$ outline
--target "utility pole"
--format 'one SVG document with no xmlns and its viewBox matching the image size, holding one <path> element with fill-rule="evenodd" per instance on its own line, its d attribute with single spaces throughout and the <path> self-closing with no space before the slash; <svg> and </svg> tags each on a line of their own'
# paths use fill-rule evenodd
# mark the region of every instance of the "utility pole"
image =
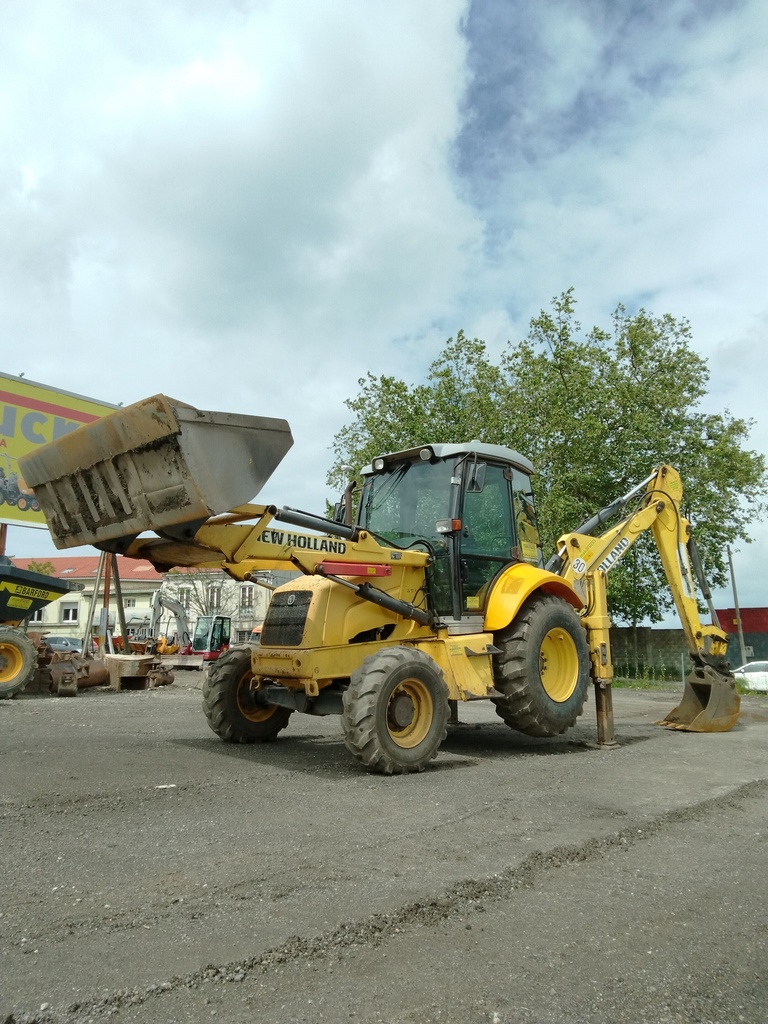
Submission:
<svg viewBox="0 0 768 1024">
<path fill-rule="evenodd" d="M 727 552 L 729 564 L 737 628 L 741 658 L 741 665 L 746 664 L 747 659 L 743 633 L 742 624 L 738 600 L 732 556 L 730 546 L 727 546 Z"/>
</svg>

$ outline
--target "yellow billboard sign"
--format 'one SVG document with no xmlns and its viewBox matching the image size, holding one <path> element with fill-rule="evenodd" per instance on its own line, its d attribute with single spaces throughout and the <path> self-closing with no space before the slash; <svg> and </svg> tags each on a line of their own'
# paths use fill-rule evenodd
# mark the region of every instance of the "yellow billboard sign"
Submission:
<svg viewBox="0 0 768 1024">
<path fill-rule="evenodd" d="M 46 528 L 45 518 L 33 493 L 25 484 L 18 467 L 19 457 L 113 411 L 117 406 L 67 392 L 19 377 L 0 373 L 0 523 Z"/>
</svg>

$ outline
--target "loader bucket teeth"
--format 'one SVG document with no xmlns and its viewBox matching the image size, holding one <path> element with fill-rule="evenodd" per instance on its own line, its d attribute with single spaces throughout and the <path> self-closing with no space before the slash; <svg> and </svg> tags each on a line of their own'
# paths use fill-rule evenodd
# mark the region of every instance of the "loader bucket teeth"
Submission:
<svg viewBox="0 0 768 1024">
<path fill-rule="evenodd" d="M 56 547 L 61 549 L 90 543 L 112 551 L 144 531 L 179 530 L 182 524 L 196 524 L 195 530 L 205 519 L 253 500 L 293 444 L 289 424 L 282 419 L 203 411 L 163 395 L 156 395 L 81 427 L 21 458 L 24 476 L 40 503 Z"/>
<path fill-rule="evenodd" d="M 694 732 L 727 732 L 738 722 L 740 699 L 735 687 L 735 679 L 731 676 L 724 676 L 709 666 L 698 666 L 686 677 L 683 698 L 680 704 L 663 719 L 653 723 L 672 729 Z"/>
</svg>

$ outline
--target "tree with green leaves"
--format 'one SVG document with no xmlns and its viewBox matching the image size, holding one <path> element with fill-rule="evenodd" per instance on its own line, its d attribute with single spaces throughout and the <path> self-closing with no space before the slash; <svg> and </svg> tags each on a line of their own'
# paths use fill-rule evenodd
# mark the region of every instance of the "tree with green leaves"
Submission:
<svg viewBox="0 0 768 1024">
<path fill-rule="evenodd" d="M 709 370 L 705 359 L 694 350 L 689 322 L 667 314 L 657 317 L 642 308 L 632 316 L 620 305 L 608 330 L 595 327 L 585 333 L 576 319 L 572 288 L 559 296 L 531 322 L 527 338 L 509 346 L 498 361 L 491 359 L 483 342 L 458 333 L 431 366 L 425 382 L 411 384 L 391 376 L 361 378 L 359 395 L 346 403 L 354 418 L 337 433 L 333 447 L 335 460 L 327 481 L 338 488 L 347 483 L 349 466 L 356 472 L 377 455 L 431 442 L 458 442 L 473 439 L 507 445 L 530 457 L 536 468 L 534 483 L 545 554 L 553 552 L 558 538 L 645 478 L 661 463 L 670 463 L 682 474 L 688 514 L 712 585 L 726 584 L 726 545 L 749 541 L 749 525 L 765 513 L 768 481 L 764 456 L 747 447 L 752 422 L 721 412 L 707 412 L 703 404 L 708 394 Z M 624 622 L 659 621 L 672 602 L 650 536 L 640 539 L 609 577 L 609 599 L 614 618 Z"/>
<path fill-rule="evenodd" d="M 28 571 L 48 576 L 54 576 L 56 571 L 55 567 L 50 560 L 39 561 L 32 559 L 34 560 L 30 560 L 27 567 Z"/>
</svg>

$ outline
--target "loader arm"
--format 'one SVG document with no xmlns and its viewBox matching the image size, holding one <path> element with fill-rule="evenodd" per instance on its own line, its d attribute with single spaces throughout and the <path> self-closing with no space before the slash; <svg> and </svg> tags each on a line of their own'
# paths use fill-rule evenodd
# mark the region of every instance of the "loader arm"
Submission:
<svg viewBox="0 0 768 1024">
<path fill-rule="evenodd" d="M 156 395 L 104 417 L 23 457 L 24 472 L 40 501 L 53 541 L 60 549 L 85 544 L 137 558 L 146 558 L 160 571 L 176 567 L 220 568 L 237 580 L 247 580 L 256 570 L 291 569 L 325 577 L 353 590 L 360 598 L 423 625 L 432 624 L 433 616 L 425 607 L 424 581 L 429 552 L 386 548 L 369 533 L 293 509 L 242 503 L 258 492 L 293 443 L 290 428 L 285 420 L 203 411 L 163 395 Z M 318 537 L 272 526 L 273 522 L 330 534 Z M 146 530 L 157 534 L 154 538 L 140 537 Z"/>
<path fill-rule="evenodd" d="M 739 699 L 726 657 L 728 636 L 719 626 L 710 601 L 713 624 L 703 624 L 700 619 L 694 577 L 698 577 L 703 596 L 709 599 L 709 592 L 696 551 L 690 523 L 681 512 L 683 489 L 680 475 L 670 466 L 662 465 L 642 483 L 582 525 L 578 530 L 560 537 L 558 553 L 548 565 L 571 584 L 584 601 L 582 622 L 588 634 L 593 680 L 598 688 L 609 687 L 613 680 L 607 588 L 607 575 L 643 533 L 651 530 L 685 636 L 694 669 L 687 678 L 683 702 L 660 723 L 692 731 L 727 731 L 738 719 Z M 595 537 L 590 532 L 633 500 L 639 498 L 639 506 L 611 528 Z"/>
<path fill-rule="evenodd" d="M 352 527 L 342 527 L 321 517 L 301 516 L 303 526 L 326 531 L 338 530 L 338 535 L 315 536 L 286 529 L 279 524 L 293 522 L 298 516 L 291 515 L 291 510 L 252 504 L 240 506 L 225 514 L 210 518 L 199 527 L 190 541 L 180 540 L 172 536 L 141 537 L 133 540 L 125 551 L 126 556 L 147 559 L 157 568 L 214 566 L 224 568 L 236 579 L 246 579 L 255 570 L 283 569 L 314 573 L 324 562 L 357 563 L 362 562 L 378 565 L 400 564 L 424 566 L 428 563 L 427 551 L 394 549 L 381 544 L 368 532 Z"/>
<path fill-rule="evenodd" d="M 386 547 L 368 532 L 294 510 L 248 504 L 210 519 L 200 526 L 190 541 L 161 536 L 134 539 L 124 553 L 129 557 L 148 559 L 159 571 L 175 567 L 217 567 L 236 580 L 247 581 L 258 572 L 268 570 L 297 570 L 307 575 L 319 575 L 354 590 L 358 596 L 405 618 L 410 618 L 424 625 L 432 623 L 432 615 L 416 601 L 423 598 L 424 574 L 431 557 L 427 551 Z M 282 523 L 320 530 L 324 528 L 334 533 L 318 536 L 283 528 Z"/>
</svg>

